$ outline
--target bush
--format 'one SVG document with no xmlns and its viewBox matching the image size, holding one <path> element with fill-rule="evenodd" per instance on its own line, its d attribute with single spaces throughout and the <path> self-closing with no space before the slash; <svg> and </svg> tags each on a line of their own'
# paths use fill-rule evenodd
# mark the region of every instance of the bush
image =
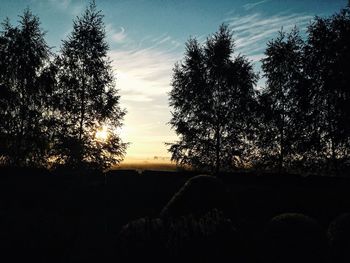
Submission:
<svg viewBox="0 0 350 263">
<path fill-rule="evenodd" d="M 160 219 L 143 218 L 130 222 L 122 228 L 119 237 L 119 243 L 120 255 L 123 262 L 136 262 L 140 260 L 148 262 L 156 262 L 161 261 L 161 259 L 167 258 L 167 253 L 165 244 L 166 238 L 166 233 L 163 221 Z"/>
<path fill-rule="evenodd" d="M 286 213 L 275 217 L 269 222 L 265 230 L 265 236 L 264 240 L 265 250 L 265 262 L 307 262 L 309 263 L 314 262 L 316 263 L 327 262 L 328 253 L 327 252 L 327 241 L 325 233 L 317 222 L 313 219 L 302 214 L 292 213 Z"/>
<path fill-rule="evenodd" d="M 200 216 L 204 214 L 213 209 L 218 209 L 224 211 L 227 209 L 227 201 L 228 203 L 227 192 L 223 183 L 215 177 L 206 175 L 198 175 L 188 180 L 183 186 L 172 198 L 164 208 L 161 213 L 161 216 L 166 217 L 177 217 L 186 215 L 191 214 Z"/>
<path fill-rule="evenodd" d="M 242 258 L 246 256 L 244 252 L 244 244 L 238 232 L 229 219 L 224 216 L 223 213 L 217 210 L 213 210 L 200 217 L 190 215 L 179 217 L 176 219 L 154 219 L 144 218 L 130 223 L 123 227 L 120 236 L 120 250 L 123 262 L 136 262 L 136 260 L 150 261 L 175 262 L 224 262 L 228 257 L 235 262 L 243 262 Z"/>
<path fill-rule="evenodd" d="M 334 220 L 330 223 L 328 230 L 328 234 L 333 262 L 350 262 L 350 213 L 346 213 L 339 216 Z"/>
</svg>

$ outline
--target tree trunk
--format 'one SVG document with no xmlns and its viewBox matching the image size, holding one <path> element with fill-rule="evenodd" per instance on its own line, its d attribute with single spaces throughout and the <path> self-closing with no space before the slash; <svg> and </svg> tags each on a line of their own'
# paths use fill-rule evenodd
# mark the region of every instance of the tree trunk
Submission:
<svg viewBox="0 0 350 263">
<path fill-rule="evenodd" d="M 19 133 L 17 137 L 16 146 L 16 154 L 14 162 L 15 166 L 19 166 L 23 165 L 23 150 L 24 150 L 22 146 L 24 142 L 24 133 L 26 116 L 25 112 L 26 112 L 24 107 L 25 103 L 25 97 L 24 99 L 25 94 L 24 85 L 22 82 L 21 85 L 20 90 L 21 94 L 20 103 L 21 105 L 19 106 L 20 110 L 19 112 L 20 120 L 20 124 Z"/>
<path fill-rule="evenodd" d="M 280 84 L 281 85 L 282 99 L 282 112 L 280 130 L 280 147 L 279 166 L 279 173 L 281 174 L 284 170 L 284 165 L 285 145 L 285 137 L 284 139 L 285 133 L 284 135 L 285 127 L 285 97 L 283 91 L 283 86 L 284 85 Z"/>
<path fill-rule="evenodd" d="M 280 148 L 279 165 L 279 173 L 281 174 L 283 171 L 284 165 L 283 167 L 284 159 L 284 127 L 282 126 L 280 130 Z"/>
<path fill-rule="evenodd" d="M 334 141 L 334 138 L 332 138 L 331 141 L 331 152 L 332 164 L 334 171 L 333 170 L 335 176 L 337 176 L 339 172 L 338 169 L 338 164 L 336 154 L 336 149 Z"/>
<path fill-rule="evenodd" d="M 85 72 L 83 68 L 82 81 L 82 89 L 81 100 L 80 104 L 81 102 L 80 108 L 81 106 L 79 125 L 79 139 L 78 143 L 79 143 L 78 147 L 78 151 L 76 157 L 78 159 L 74 160 L 79 163 L 81 163 L 83 160 L 83 152 L 82 147 L 81 147 L 83 143 L 82 140 L 84 129 L 85 110 L 85 87 Z"/>
<path fill-rule="evenodd" d="M 215 133 L 216 133 L 216 143 L 215 148 L 216 152 L 215 169 L 215 175 L 217 176 L 219 174 L 220 168 L 220 150 L 221 142 L 220 131 L 220 127 L 221 126 L 217 125 Z"/>
<path fill-rule="evenodd" d="M 83 127 L 85 115 L 85 73 L 83 69 L 82 86 L 81 103 L 81 113 L 79 125 L 79 141 L 81 141 L 83 133 Z"/>
</svg>

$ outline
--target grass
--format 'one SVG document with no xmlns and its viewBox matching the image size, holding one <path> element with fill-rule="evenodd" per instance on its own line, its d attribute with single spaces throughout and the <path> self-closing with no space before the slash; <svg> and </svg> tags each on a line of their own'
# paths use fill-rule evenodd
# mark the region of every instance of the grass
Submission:
<svg viewBox="0 0 350 263">
<path fill-rule="evenodd" d="M 168 159 L 138 159 L 134 158 L 136 159 L 128 159 L 124 161 L 118 166 L 112 168 L 112 169 L 117 170 L 119 169 L 124 170 L 136 170 L 140 172 L 146 170 L 168 171 L 177 171 L 181 168 L 173 162 L 172 162 Z"/>
<path fill-rule="evenodd" d="M 48 173 L 44 171 L 23 169 L 18 171 L 0 169 L 0 247 L 20 261 L 30 258 L 34 258 L 41 262 L 106 262 L 119 260 L 116 246 L 121 227 L 131 221 L 143 217 L 157 217 L 167 203 L 191 175 L 184 173 L 168 172 L 177 169 L 175 165 L 155 160 L 150 162 L 122 164 L 119 170 L 111 171 L 107 177 L 99 176 L 72 176 Z M 242 227 L 249 239 L 254 240 L 269 219 L 281 213 L 304 213 L 314 218 L 326 228 L 331 220 L 340 214 L 348 211 L 350 205 L 349 180 L 344 178 L 327 178 L 317 177 L 313 178 L 264 175 L 247 175 L 235 173 L 222 178 L 229 191 L 230 214 L 238 214 Z M 136 167 L 141 170 L 162 167 L 163 171 L 144 171 L 143 176 L 122 169 Z M 174 176 L 163 176 L 169 174 Z"/>
</svg>

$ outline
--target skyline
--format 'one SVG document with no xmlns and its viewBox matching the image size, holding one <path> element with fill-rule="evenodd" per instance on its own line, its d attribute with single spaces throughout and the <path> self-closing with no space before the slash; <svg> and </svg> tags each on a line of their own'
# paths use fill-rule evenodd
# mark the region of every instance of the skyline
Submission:
<svg viewBox="0 0 350 263">
<path fill-rule="evenodd" d="M 202 41 L 209 35 L 216 31 L 221 23 L 226 23 L 234 30 L 235 48 L 235 54 L 241 53 L 253 61 L 256 71 L 260 71 L 260 65 L 259 61 L 263 56 L 267 41 L 275 37 L 282 26 L 287 32 L 296 24 L 302 33 L 314 15 L 328 16 L 346 6 L 347 1 L 306 1 L 261 1 L 237 1 L 233 4 L 228 1 L 221 1 L 215 5 L 209 1 L 198 2 L 194 1 L 179 2 L 161 1 L 120 1 L 116 2 L 108 1 L 96 1 L 98 9 L 102 10 L 106 27 L 107 39 L 110 46 L 109 56 L 112 61 L 113 68 L 116 75 L 116 86 L 121 96 L 122 107 L 128 109 L 121 135 L 125 142 L 132 142 L 127 151 L 126 158 L 151 158 L 155 156 L 171 156 L 167 152 L 164 142 L 171 142 L 176 140 L 176 135 L 166 123 L 170 120 L 170 111 L 167 94 L 171 88 L 170 84 L 173 67 L 176 61 L 181 60 L 184 52 L 185 43 L 191 35 Z M 26 7 L 30 8 L 34 14 L 39 16 L 42 28 L 47 31 L 46 39 L 54 52 L 58 52 L 61 44 L 61 40 L 65 39 L 72 29 L 72 19 L 81 14 L 89 1 L 43 1 L 34 0 L 30 1 L 3 1 L 0 10 L 0 18 L 2 22 L 8 15 L 12 24 L 16 24 L 18 17 Z M 264 86 L 264 80 L 259 80 L 258 87 Z"/>
</svg>

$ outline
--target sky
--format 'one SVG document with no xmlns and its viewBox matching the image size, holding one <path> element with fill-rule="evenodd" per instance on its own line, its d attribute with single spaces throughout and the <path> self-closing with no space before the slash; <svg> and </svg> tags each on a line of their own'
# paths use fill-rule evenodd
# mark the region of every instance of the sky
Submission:
<svg viewBox="0 0 350 263">
<path fill-rule="evenodd" d="M 281 28 L 288 32 L 294 25 L 298 26 L 301 33 L 305 32 L 307 26 L 314 16 L 329 16 L 346 6 L 348 0 L 230 0 L 225 1 L 197 0 L 96 0 L 97 8 L 103 11 L 108 43 L 110 48 L 109 53 L 116 79 L 116 86 L 121 96 L 121 106 L 127 110 L 123 127 L 119 132 L 125 142 L 130 142 L 125 159 L 150 159 L 155 156 L 170 157 L 165 142 L 174 142 L 178 138 L 168 123 L 171 118 L 171 110 L 168 104 L 168 94 L 171 89 L 172 70 L 176 62 L 180 61 L 183 57 L 186 41 L 191 37 L 195 37 L 201 42 L 216 31 L 222 22 L 228 24 L 234 33 L 235 45 L 234 53 L 245 55 L 253 62 L 256 71 L 261 73 L 260 61 L 263 57 L 267 42 L 275 37 Z M 63 40 L 67 38 L 72 29 L 72 21 L 82 13 L 88 2 L 84 0 L 0 0 L 0 18 L 2 22 L 7 16 L 12 24 L 16 24 L 24 9 L 29 7 L 35 15 L 39 16 L 41 23 L 41 27 L 46 33 L 46 41 L 54 52 L 59 52 Z M 264 86 L 264 78 L 257 83 L 257 88 Z"/>
</svg>

